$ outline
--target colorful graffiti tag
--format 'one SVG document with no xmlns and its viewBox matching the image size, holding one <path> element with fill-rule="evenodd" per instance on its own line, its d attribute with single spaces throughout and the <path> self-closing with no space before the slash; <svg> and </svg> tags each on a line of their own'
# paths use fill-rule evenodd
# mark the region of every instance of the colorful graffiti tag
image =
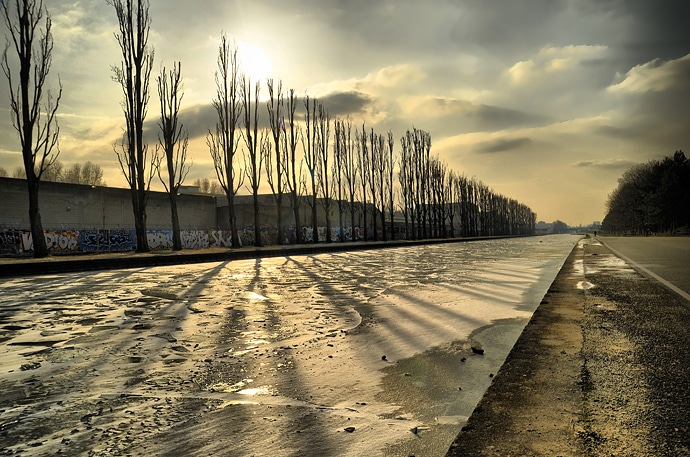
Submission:
<svg viewBox="0 0 690 457">
<path fill-rule="evenodd" d="M 56 254 L 124 252 L 137 250 L 136 234 L 134 230 L 96 230 L 65 230 L 44 232 L 49 251 Z M 185 230 L 180 232 L 183 249 L 230 248 L 232 241 L 232 232 L 220 230 Z M 0 231 L 0 256 L 15 256 L 30 255 L 33 251 L 33 237 L 29 230 L 6 229 Z M 169 230 L 152 230 L 147 232 L 149 247 L 153 250 L 167 250 L 173 248 L 173 233 Z M 238 233 L 241 246 L 251 246 L 255 244 L 254 227 L 244 229 Z M 277 231 L 275 227 L 261 227 L 261 239 L 263 245 L 274 244 Z M 296 228 L 288 227 L 283 235 L 284 242 L 296 243 Z M 301 227 L 304 242 L 313 242 L 313 229 L 309 227 Z M 352 240 L 353 231 L 357 240 L 359 233 L 359 227 L 354 230 L 347 226 L 344 231 L 345 239 Z M 331 239 L 335 241 L 339 240 L 340 229 L 335 227 L 331 229 Z M 319 241 L 326 241 L 326 227 L 319 227 Z"/>
<path fill-rule="evenodd" d="M 137 247 L 135 230 L 64 230 L 62 231 L 44 231 L 49 252 L 57 254 L 78 253 L 123 252 L 134 251 Z M 231 246 L 231 232 L 218 230 L 195 230 L 191 231 L 181 231 L 182 245 L 184 249 L 195 249 Z M 0 231 L 0 256 L 15 256 L 28 255 L 33 252 L 33 238 L 31 232 L 26 230 L 9 229 Z M 165 250 L 173 248 L 173 233 L 169 230 L 152 230 L 147 232 L 147 239 L 151 250 Z M 240 239 L 254 239 L 252 230 L 250 238 L 249 233 L 240 233 Z M 262 240 L 269 241 L 262 232 Z"/>
</svg>

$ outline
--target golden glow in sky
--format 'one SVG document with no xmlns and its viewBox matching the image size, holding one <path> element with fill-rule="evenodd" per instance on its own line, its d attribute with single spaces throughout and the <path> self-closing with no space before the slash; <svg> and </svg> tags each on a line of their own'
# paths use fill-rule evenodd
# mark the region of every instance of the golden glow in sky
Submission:
<svg viewBox="0 0 690 457">
<path fill-rule="evenodd" d="M 245 75 L 249 77 L 252 82 L 264 81 L 272 75 L 272 66 L 270 61 L 264 52 L 258 47 L 248 42 L 240 41 L 237 43 L 238 53 L 238 58 L 241 70 Z"/>
</svg>

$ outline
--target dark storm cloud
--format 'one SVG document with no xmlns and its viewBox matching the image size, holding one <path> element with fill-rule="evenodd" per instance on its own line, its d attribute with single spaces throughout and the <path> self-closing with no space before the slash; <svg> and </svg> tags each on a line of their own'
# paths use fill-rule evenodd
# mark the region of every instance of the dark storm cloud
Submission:
<svg viewBox="0 0 690 457">
<path fill-rule="evenodd" d="M 674 59 L 686 54 L 690 45 L 690 35 L 688 31 L 688 20 L 690 16 L 690 2 L 679 0 L 659 2 L 653 2 L 645 0 L 616 1 L 602 2 L 608 5 L 615 14 L 628 15 L 634 20 L 634 28 L 623 44 L 626 51 L 632 56 L 636 56 L 639 62 L 645 62 L 655 58 L 668 59 Z"/>
<path fill-rule="evenodd" d="M 631 129 L 618 126 L 604 125 L 594 129 L 594 133 L 613 138 L 618 139 L 628 139 L 633 136 L 636 132 Z"/>
<path fill-rule="evenodd" d="M 666 62 L 654 61 L 633 68 L 618 85 L 610 86 L 611 99 L 616 101 L 623 116 L 614 119 L 611 124 L 599 128 L 596 133 L 623 141 L 635 141 L 646 146 L 650 154 L 655 155 L 668 154 L 679 148 L 687 148 L 690 143 L 690 131 L 687 127 L 688 100 L 690 100 L 690 54 L 682 58 Z M 686 51 L 690 52 L 690 46 Z"/>
<path fill-rule="evenodd" d="M 460 13 L 460 18 L 451 31 L 451 37 L 458 43 L 464 46 L 473 47 L 511 49 L 540 47 L 550 40 L 545 38 L 542 32 L 566 6 L 565 1 L 555 0 L 535 0 L 527 2 L 510 0 L 495 2 L 488 2 L 481 0 L 450 0 L 451 4 L 455 5 Z"/>
<path fill-rule="evenodd" d="M 478 104 L 469 101 L 443 98 L 433 98 L 423 103 L 412 116 L 417 117 L 422 116 L 434 119 L 434 130 L 438 133 L 453 135 L 463 133 L 482 132 L 539 126 L 549 123 L 550 119 L 544 116 L 522 111 L 492 105 Z"/>
<path fill-rule="evenodd" d="M 179 120 L 188 133 L 190 139 L 207 136 L 209 129 L 214 130 L 218 119 L 214 106 L 210 104 L 200 104 L 185 108 L 182 108 L 179 114 Z M 159 116 L 149 116 L 146 121 L 144 128 L 146 137 L 151 141 L 156 140 L 159 130 L 159 122 L 160 114 L 156 113 Z"/>
<path fill-rule="evenodd" d="M 217 112 L 211 103 L 195 105 L 181 110 L 179 116 L 184 128 L 188 131 L 190 139 L 207 136 L 209 129 L 213 131 L 218 120 Z M 360 92 L 353 91 L 332 93 L 318 99 L 323 105 L 326 110 L 332 117 L 361 113 L 371 102 L 369 96 Z M 145 124 L 146 137 L 150 139 L 156 139 L 158 132 L 158 117 L 149 116 Z M 259 105 L 259 128 L 265 128 L 269 127 L 265 101 L 261 101 Z M 298 110 L 297 115 L 300 119 L 303 114 L 303 104 L 301 98 L 298 102 Z M 244 128 L 244 118 L 240 116 L 238 127 Z"/>
<path fill-rule="evenodd" d="M 522 138 L 508 139 L 499 139 L 481 143 L 477 146 L 476 151 L 483 153 L 492 153 L 503 152 L 522 148 L 524 146 L 533 142 L 529 137 L 520 137 Z"/>
<path fill-rule="evenodd" d="M 499 130 L 501 129 L 521 127 L 539 125 L 543 124 L 547 119 L 546 117 L 526 112 L 488 105 L 479 105 L 473 115 L 480 119 L 482 124 L 493 129 Z"/>
<path fill-rule="evenodd" d="M 331 116 L 342 116 L 361 113 L 372 101 L 368 95 L 361 92 L 353 91 L 343 92 L 333 93 L 320 97 L 319 100 L 324 106 Z"/>
</svg>

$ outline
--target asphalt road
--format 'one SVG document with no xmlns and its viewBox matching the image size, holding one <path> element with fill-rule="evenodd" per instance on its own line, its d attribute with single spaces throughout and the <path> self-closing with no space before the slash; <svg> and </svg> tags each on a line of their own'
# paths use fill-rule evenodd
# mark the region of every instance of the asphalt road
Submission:
<svg viewBox="0 0 690 457">
<path fill-rule="evenodd" d="M 599 239 L 617 254 L 641 272 L 658 280 L 666 281 L 666 286 L 672 285 L 681 290 L 686 295 L 680 294 L 690 301 L 690 237 L 600 237 Z"/>
</svg>

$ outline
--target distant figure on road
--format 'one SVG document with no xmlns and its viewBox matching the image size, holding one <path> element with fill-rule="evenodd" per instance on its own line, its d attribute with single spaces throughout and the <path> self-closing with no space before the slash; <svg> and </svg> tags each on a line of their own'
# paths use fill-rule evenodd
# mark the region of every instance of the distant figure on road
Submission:
<svg viewBox="0 0 690 457">
<path fill-rule="evenodd" d="M 594 231 L 594 237 L 597 237 L 597 231 Z"/>
</svg>

